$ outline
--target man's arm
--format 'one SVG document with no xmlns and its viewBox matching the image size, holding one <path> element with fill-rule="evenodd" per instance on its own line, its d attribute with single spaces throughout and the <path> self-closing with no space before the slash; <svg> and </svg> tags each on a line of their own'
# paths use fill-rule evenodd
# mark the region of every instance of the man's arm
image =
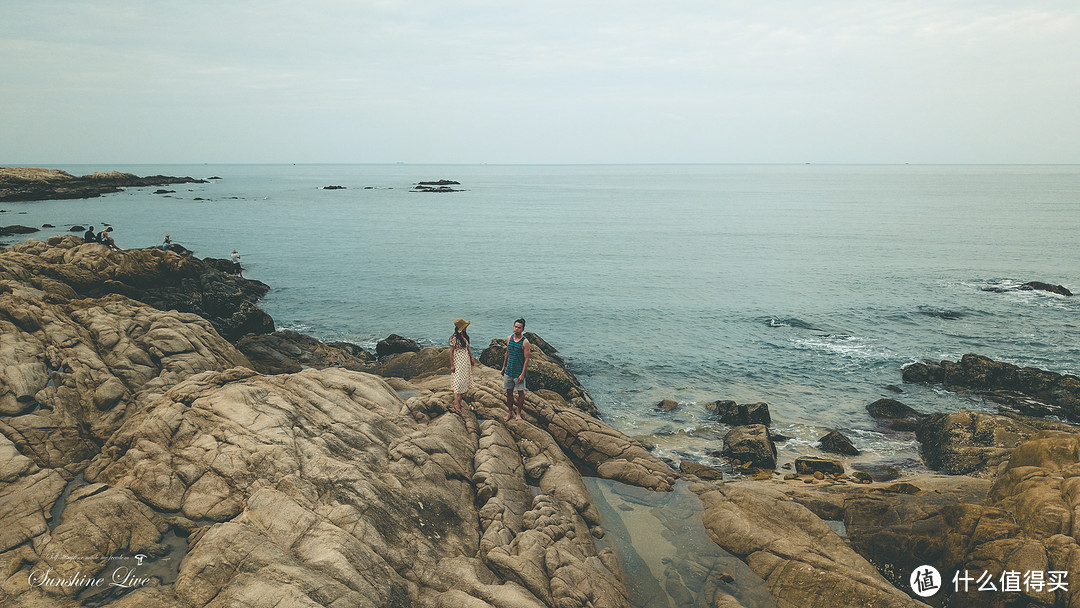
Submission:
<svg viewBox="0 0 1080 608">
<path fill-rule="evenodd" d="M 507 345 L 504 354 L 504 360 L 502 366 L 501 373 L 505 374 L 506 369 L 507 367 L 509 351 L 509 344 L 512 337 L 508 337 L 507 341 Z"/>
<path fill-rule="evenodd" d="M 520 377 L 521 379 L 525 379 L 524 378 L 531 354 L 530 344 L 527 338 L 523 338 L 523 351 L 524 357 L 522 369 Z"/>
</svg>

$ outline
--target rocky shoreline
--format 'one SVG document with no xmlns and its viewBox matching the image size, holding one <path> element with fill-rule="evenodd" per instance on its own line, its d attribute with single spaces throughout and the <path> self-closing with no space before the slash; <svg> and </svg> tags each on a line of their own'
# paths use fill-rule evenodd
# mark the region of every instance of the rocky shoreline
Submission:
<svg viewBox="0 0 1080 608">
<path fill-rule="evenodd" d="M 535 390 L 527 396 L 524 421 L 501 422 L 506 411 L 497 369 L 478 365 L 463 416 L 449 413 L 449 351 L 390 339 L 375 355 L 348 343 L 325 343 L 295 332 L 278 331 L 257 303 L 268 287 L 223 273 L 216 262 L 153 249 L 115 251 L 70 235 L 0 249 L 0 565 L 0 602 L 28 606 L 410 606 L 451 607 L 691 605 L 726 606 L 1069 606 L 1080 602 L 1072 587 L 952 593 L 952 572 L 1078 572 L 1080 437 L 1069 424 L 1026 414 L 1074 411 L 1076 378 L 1008 367 L 980 356 L 904 369 L 905 379 L 1011 398 L 999 414 L 964 412 L 927 416 L 896 403 L 871 403 L 871 414 L 922 441 L 925 461 L 943 473 L 883 482 L 839 470 L 807 461 L 793 473 L 769 468 L 768 408 L 717 401 L 715 411 L 743 434 L 723 449 L 740 474 L 730 479 L 695 462 L 665 463 L 636 441 L 601 421 L 590 398 L 553 348 L 536 335 Z M 662 533 L 679 554 L 628 574 L 636 560 L 648 563 L 652 546 L 610 547 L 612 531 L 647 514 L 659 521 L 699 521 L 698 539 L 678 538 L 680 523 Z M 907 579 L 922 564 L 939 569 L 948 592 L 917 599 Z M 602 518 L 592 478 L 603 479 L 633 498 Z M 646 495 L 688 488 L 697 499 L 677 507 L 653 506 Z M 499 361 L 502 344 L 493 340 L 480 361 Z"/>
<path fill-rule="evenodd" d="M 128 187 L 159 186 L 186 183 L 209 183 L 205 180 L 188 177 L 153 176 L 141 177 L 132 174 L 113 171 L 107 173 L 99 172 L 83 176 L 74 176 L 62 170 L 38 168 L 9 168 L 0 168 L 0 202 L 73 199 L 90 198 L 121 191 Z"/>
</svg>

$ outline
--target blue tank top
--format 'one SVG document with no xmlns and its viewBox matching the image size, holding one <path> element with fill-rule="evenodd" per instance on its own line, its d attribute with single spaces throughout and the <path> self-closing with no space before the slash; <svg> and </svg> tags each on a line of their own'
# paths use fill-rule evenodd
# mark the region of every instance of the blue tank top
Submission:
<svg viewBox="0 0 1080 608">
<path fill-rule="evenodd" d="M 520 342 L 515 342 L 512 336 L 508 340 L 508 353 L 507 368 L 506 375 L 513 377 L 521 375 L 524 364 L 524 357 L 523 346 L 526 339 L 523 336 Z"/>
</svg>

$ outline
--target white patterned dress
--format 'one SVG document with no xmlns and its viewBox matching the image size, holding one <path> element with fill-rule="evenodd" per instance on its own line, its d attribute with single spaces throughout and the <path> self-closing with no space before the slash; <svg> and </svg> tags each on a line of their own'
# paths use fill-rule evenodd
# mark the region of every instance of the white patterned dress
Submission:
<svg viewBox="0 0 1080 608">
<path fill-rule="evenodd" d="M 450 346 L 455 347 L 454 354 L 454 362 L 455 370 L 452 374 L 451 379 L 452 388 L 453 392 L 463 394 L 467 392 L 471 381 L 471 359 L 467 344 L 463 347 L 453 334 L 450 338 Z"/>
</svg>

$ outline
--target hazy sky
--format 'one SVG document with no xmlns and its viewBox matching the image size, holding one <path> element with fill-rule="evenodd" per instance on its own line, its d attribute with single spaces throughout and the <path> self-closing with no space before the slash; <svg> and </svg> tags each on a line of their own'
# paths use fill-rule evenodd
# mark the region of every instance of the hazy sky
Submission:
<svg viewBox="0 0 1080 608">
<path fill-rule="evenodd" d="M 547 0 L 540 2 L 478 1 L 216 0 L 3 0 L 0 10 L 0 164 L 235 162 L 634 163 L 647 162 L 1080 163 L 1080 1 L 1045 1 L 727 1 Z"/>
</svg>

